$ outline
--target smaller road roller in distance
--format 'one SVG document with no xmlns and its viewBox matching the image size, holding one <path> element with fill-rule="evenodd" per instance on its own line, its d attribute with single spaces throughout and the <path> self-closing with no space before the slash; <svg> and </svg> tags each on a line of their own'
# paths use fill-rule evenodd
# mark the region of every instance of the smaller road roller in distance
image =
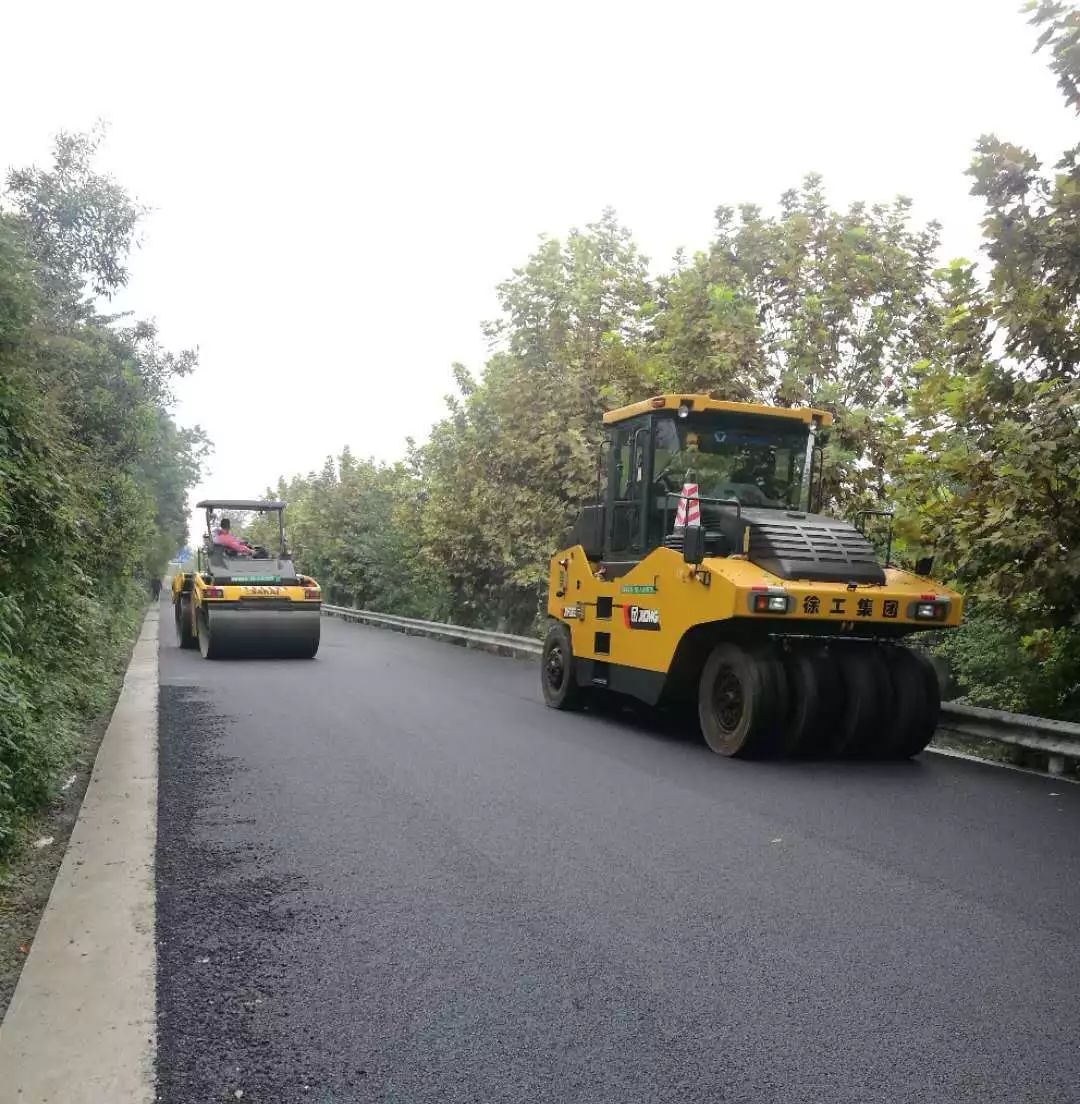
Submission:
<svg viewBox="0 0 1080 1104">
<path fill-rule="evenodd" d="M 567 546 L 550 560 L 548 598 L 550 625 L 543 647 L 541 678 L 545 701 L 555 709 L 577 709 L 593 695 L 623 694 L 650 704 L 695 705 L 703 735 L 714 752 L 728 756 L 803 754 L 906 758 L 920 753 L 935 732 L 940 704 L 937 676 L 926 655 L 901 643 L 910 634 L 959 625 L 962 597 L 928 578 L 933 561 L 921 561 L 911 573 L 879 559 L 859 526 L 811 511 L 820 495 L 822 450 L 817 435 L 833 421 L 829 412 L 720 401 L 707 396 L 667 394 L 606 413 L 595 500 L 581 511 Z"/>
<path fill-rule="evenodd" d="M 314 658 L 320 643 L 321 591 L 317 581 L 296 571 L 286 545 L 284 523 L 285 502 L 278 501 L 212 499 L 196 504 L 206 511 L 207 533 L 198 552 L 194 572 L 176 573 L 171 586 L 177 641 L 181 648 L 199 648 L 204 658 L 245 657 Z M 230 520 L 235 537 L 247 536 L 251 553 L 237 553 L 213 541 L 214 531 L 224 517 Z"/>
</svg>

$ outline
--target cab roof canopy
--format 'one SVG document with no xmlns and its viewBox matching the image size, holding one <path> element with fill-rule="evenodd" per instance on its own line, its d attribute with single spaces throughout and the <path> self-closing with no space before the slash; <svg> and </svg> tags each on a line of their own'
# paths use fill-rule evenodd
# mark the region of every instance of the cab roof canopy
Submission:
<svg viewBox="0 0 1080 1104">
<path fill-rule="evenodd" d="M 197 503 L 196 508 L 214 509 L 218 508 L 257 511 L 264 511 L 283 510 L 287 504 L 283 501 L 277 500 L 216 499 L 207 499 Z"/>
<path fill-rule="evenodd" d="M 735 402 L 715 399 L 703 394 L 676 394 L 660 395 L 604 413 L 603 420 L 605 424 L 617 423 L 645 413 L 661 410 L 676 410 L 685 404 L 693 413 L 714 412 L 726 412 L 795 420 L 807 425 L 816 422 L 823 427 L 832 424 L 833 417 L 828 411 L 807 407 L 776 407 L 750 403 Z"/>
</svg>

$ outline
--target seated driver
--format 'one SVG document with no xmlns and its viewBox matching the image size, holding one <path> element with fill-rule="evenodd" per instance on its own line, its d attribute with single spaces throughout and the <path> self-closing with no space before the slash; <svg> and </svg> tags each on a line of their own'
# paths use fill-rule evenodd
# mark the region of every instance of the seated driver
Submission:
<svg viewBox="0 0 1080 1104">
<path fill-rule="evenodd" d="M 214 528 L 212 535 L 213 543 L 237 554 L 252 555 L 254 550 L 231 533 L 231 519 L 222 516 L 218 527 Z"/>
</svg>

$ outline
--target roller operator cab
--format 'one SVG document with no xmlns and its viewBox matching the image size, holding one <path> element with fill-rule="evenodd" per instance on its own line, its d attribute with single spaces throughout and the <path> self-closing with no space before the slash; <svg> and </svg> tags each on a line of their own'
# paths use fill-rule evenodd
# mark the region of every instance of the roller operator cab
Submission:
<svg viewBox="0 0 1080 1104">
<path fill-rule="evenodd" d="M 204 658 L 249 657 L 313 658 L 319 649 L 322 590 L 314 579 L 296 571 L 285 541 L 284 514 L 286 503 L 277 501 L 217 499 L 198 502 L 197 507 L 206 511 L 207 531 L 197 554 L 196 571 L 174 575 L 172 593 L 177 642 L 181 648 L 199 648 Z M 250 553 L 235 552 L 214 541 L 214 530 L 221 527 L 223 519 L 229 519 L 232 534 L 252 549 Z"/>
<path fill-rule="evenodd" d="M 715 752 L 733 756 L 807 753 L 909 757 L 924 749 L 938 723 L 939 693 L 935 671 L 924 655 L 901 644 L 911 633 L 959 625 L 962 597 L 925 577 L 882 563 L 859 527 L 811 511 L 821 470 L 820 432 L 833 420 L 826 411 L 724 402 L 701 395 L 663 395 L 607 413 L 595 502 L 582 509 L 566 548 L 550 559 L 547 631 L 540 674 L 546 703 L 557 709 L 577 708 L 595 693 L 619 692 L 650 703 L 695 703 L 704 737 Z"/>
</svg>

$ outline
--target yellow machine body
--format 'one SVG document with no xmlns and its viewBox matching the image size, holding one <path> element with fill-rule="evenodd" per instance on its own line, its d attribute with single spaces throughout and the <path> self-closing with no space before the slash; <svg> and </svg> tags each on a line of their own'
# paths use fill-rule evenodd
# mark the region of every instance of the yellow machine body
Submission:
<svg viewBox="0 0 1080 1104">
<path fill-rule="evenodd" d="M 321 605 L 321 591 L 315 579 L 299 574 L 294 585 L 268 582 L 216 585 L 209 576 L 196 572 L 174 575 L 172 583 L 172 593 L 174 602 L 181 594 L 190 593 L 195 611 L 205 605 L 209 608 L 226 608 L 236 603 L 250 603 L 253 608 L 269 609 L 280 608 L 286 602 L 298 608 L 319 609 Z"/>
<path fill-rule="evenodd" d="M 296 572 L 285 546 L 283 516 L 285 503 L 253 500 L 215 500 L 197 504 L 207 509 L 208 534 L 198 552 L 195 572 L 177 573 L 171 582 L 178 644 L 182 647 L 199 648 L 205 658 L 267 656 L 312 658 L 317 653 L 320 636 L 322 592 L 315 578 Z M 215 510 L 236 510 L 277 517 L 279 548 L 272 554 L 260 547 L 252 556 L 234 555 L 214 544 L 209 526 Z"/>
<path fill-rule="evenodd" d="M 665 547 L 653 550 L 640 563 L 618 578 L 607 580 L 580 545 L 562 551 L 551 559 L 548 586 L 548 615 L 568 625 L 575 657 L 628 668 L 627 676 L 636 672 L 666 675 L 687 632 L 708 625 L 716 638 L 744 639 L 749 634 L 855 638 L 876 633 L 893 640 L 909 633 L 959 625 L 964 601 L 959 594 L 939 584 L 898 569 L 886 568 L 884 586 L 781 579 L 742 557 L 706 557 L 700 566 L 688 565 L 678 553 Z M 786 613 L 753 612 L 753 604 L 760 594 L 787 596 L 789 609 Z M 947 612 L 933 621 L 916 619 L 914 610 L 930 601 Z M 660 688 L 656 679 L 636 680 L 646 700 L 658 701 Z M 629 691 L 635 680 L 607 674 L 613 689 L 622 684 Z"/>
<path fill-rule="evenodd" d="M 556 709 L 577 708 L 591 690 L 617 691 L 650 703 L 697 700 L 705 738 L 722 754 L 758 754 L 762 749 L 824 747 L 844 755 L 856 747 L 900 757 L 917 753 L 933 733 L 939 695 L 929 659 L 899 644 L 912 634 L 958 626 L 964 609 L 962 596 L 928 577 L 925 561 L 915 573 L 881 561 L 861 527 L 814 511 L 822 477 L 820 434 L 833 420 L 828 411 L 732 402 L 692 393 L 655 396 L 607 413 L 594 501 L 584 506 L 566 547 L 550 559 L 546 609 L 553 623 L 545 643 L 541 677 L 546 701 Z"/>
</svg>

